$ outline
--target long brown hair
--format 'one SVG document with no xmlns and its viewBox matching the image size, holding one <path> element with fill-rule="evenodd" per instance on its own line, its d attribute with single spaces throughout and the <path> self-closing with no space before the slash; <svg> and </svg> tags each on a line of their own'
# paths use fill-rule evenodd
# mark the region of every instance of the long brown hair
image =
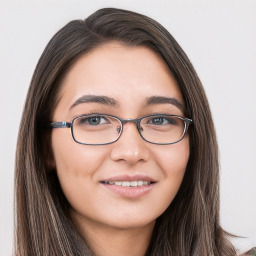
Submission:
<svg viewBox="0 0 256 256">
<path fill-rule="evenodd" d="M 55 172 L 48 161 L 51 156 L 51 150 L 49 140 L 50 131 L 44 128 L 44 124 L 51 122 L 52 114 L 59 99 L 59 91 L 64 77 L 78 58 L 100 45 L 114 40 L 133 47 L 144 45 L 148 47 L 160 55 L 169 67 L 170 71 L 177 81 L 185 103 L 185 115 L 194 121 L 189 131 L 190 141 L 190 156 L 184 178 L 176 197 L 166 211 L 157 219 L 148 250 L 146 254 L 151 256 L 184 255 L 191 256 L 216 255 L 235 255 L 234 249 L 226 238 L 227 234 L 221 229 L 219 221 L 219 174 L 218 151 L 214 127 L 206 95 L 199 79 L 190 61 L 179 45 L 167 30 L 158 23 L 150 18 L 140 14 L 129 11 L 111 8 L 106 8 L 97 11 L 85 20 L 75 20 L 70 22 L 64 27 L 50 40 L 39 61 L 35 70 L 28 93 L 20 126 L 16 153 L 15 196 L 16 223 L 15 242 L 15 255 L 20 256 L 33 255 L 37 256 L 56 255 L 85 255 L 89 251 L 85 243 L 77 233 L 69 217 L 69 205 L 61 189 Z"/>
</svg>

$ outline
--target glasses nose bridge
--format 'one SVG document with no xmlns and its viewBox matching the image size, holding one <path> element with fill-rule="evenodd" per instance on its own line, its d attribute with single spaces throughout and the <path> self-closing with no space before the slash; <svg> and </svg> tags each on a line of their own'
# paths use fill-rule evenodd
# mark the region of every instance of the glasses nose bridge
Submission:
<svg viewBox="0 0 256 256">
<path fill-rule="evenodd" d="M 120 119 L 123 126 L 127 123 L 135 123 L 139 132 L 140 132 L 140 124 L 141 118 L 137 118 L 139 119 Z"/>
</svg>

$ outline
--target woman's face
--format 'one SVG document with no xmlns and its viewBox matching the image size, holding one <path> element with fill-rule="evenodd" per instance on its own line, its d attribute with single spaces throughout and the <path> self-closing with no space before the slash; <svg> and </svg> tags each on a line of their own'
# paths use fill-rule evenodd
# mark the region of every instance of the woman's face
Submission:
<svg viewBox="0 0 256 256">
<path fill-rule="evenodd" d="M 52 147 L 57 174 L 64 193 L 71 206 L 71 215 L 76 221 L 93 223 L 97 225 L 106 225 L 110 227 L 126 229 L 153 225 L 156 218 L 164 212 L 173 200 L 181 184 L 189 157 L 189 140 L 188 135 L 178 143 L 170 145 L 157 145 L 148 143 L 142 139 L 134 123 L 126 123 L 121 137 L 112 144 L 95 146 L 78 144 L 72 138 L 70 128 L 52 129 Z M 183 100 L 177 84 L 162 59 L 151 50 L 145 47 L 129 47 L 116 42 L 112 42 L 104 45 L 81 57 L 75 64 L 69 72 L 63 83 L 60 100 L 54 113 L 53 121 L 64 121 L 71 122 L 73 118 L 82 115 L 94 113 L 110 114 L 124 119 L 135 118 L 156 113 L 163 113 L 184 116 L 182 109 L 166 98 L 173 98 L 182 103 Z M 133 187 L 125 187 L 132 181 L 150 181 L 155 183 L 148 185 Z M 164 100 L 148 101 L 151 97 L 164 97 Z M 109 185 L 102 183 L 108 180 L 116 183 Z M 96 99 L 92 100 L 88 95 L 100 96 Z M 103 100 L 101 96 L 108 97 Z M 120 186 L 120 181 L 125 183 Z"/>
</svg>

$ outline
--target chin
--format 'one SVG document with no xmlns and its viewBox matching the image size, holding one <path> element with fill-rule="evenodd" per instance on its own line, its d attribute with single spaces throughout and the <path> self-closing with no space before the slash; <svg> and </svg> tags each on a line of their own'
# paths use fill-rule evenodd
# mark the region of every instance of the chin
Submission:
<svg viewBox="0 0 256 256">
<path fill-rule="evenodd" d="M 111 228 L 116 229 L 128 230 L 131 229 L 138 229 L 146 227 L 153 227 L 155 223 L 156 218 L 147 218 L 147 216 L 140 215 L 137 219 L 136 216 L 132 215 L 128 216 L 126 215 L 122 215 L 124 216 L 120 216 L 120 218 L 114 217 L 116 218 L 111 218 L 111 220 L 106 220 L 102 223 L 104 224 Z"/>
</svg>

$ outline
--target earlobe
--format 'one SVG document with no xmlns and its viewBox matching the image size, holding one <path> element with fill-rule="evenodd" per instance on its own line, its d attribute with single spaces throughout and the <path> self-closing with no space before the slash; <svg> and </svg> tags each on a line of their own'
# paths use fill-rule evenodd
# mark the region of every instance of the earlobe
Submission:
<svg viewBox="0 0 256 256">
<path fill-rule="evenodd" d="M 47 157 L 46 160 L 46 166 L 48 171 L 51 171 L 56 169 L 56 166 L 55 161 L 51 152 Z"/>
<path fill-rule="evenodd" d="M 48 171 L 52 171 L 56 169 L 56 166 L 54 157 L 53 152 L 51 146 L 51 134 L 47 134 L 49 133 L 45 134 L 44 139 L 41 138 L 42 147 L 43 153 L 43 161 L 45 164 L 46 170 Z"/>
</svg>

